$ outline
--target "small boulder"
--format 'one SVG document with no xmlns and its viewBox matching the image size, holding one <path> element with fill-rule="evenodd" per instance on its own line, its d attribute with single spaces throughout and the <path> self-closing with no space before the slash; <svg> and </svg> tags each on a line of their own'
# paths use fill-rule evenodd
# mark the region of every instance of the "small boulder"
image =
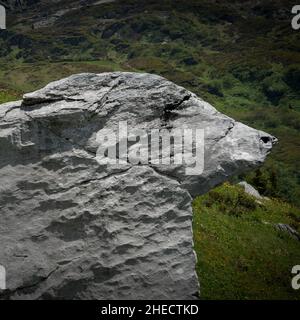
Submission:
<svg viewBox="0 0 300 320">
<path fill-rule="evenodd" d="M 244 188 L 245 193 L 246 193 L 258 199 L 264 199 L 255 188 L 246 182 L 244 181 L 241 182 L 237 184 L 241 186 Z"/>
</svg>

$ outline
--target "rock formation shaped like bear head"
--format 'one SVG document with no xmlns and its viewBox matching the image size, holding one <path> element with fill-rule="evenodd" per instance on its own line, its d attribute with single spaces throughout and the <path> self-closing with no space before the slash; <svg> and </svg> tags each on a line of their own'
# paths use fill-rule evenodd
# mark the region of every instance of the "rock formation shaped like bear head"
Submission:
<svg viewBox="0 0 300 320">
<path fill-rule="evenodd" d="M 188 299 L 194 297 L 198 290 L 198 281 L 195 271 L 195 258 L 193 250 L 191 197 L 204 193 L 230 177 L 261 164 L 265 159 L 276 139 L 267 133 L 250 128 L 224 115 L 192 93 L 159 76 L 147 74 L 114 72 L 99 74 L 81 74 L 51 83 L 42 89 L 25 95 L 22 101 L 4 104 L 0 108 L 0 168 L 1 180 L 0 201 L 1 205 L 0 262 L 8 271 L 7 289 L 0 297 L 13 299 L 22 298 L 33 299 L 54 298 L 77 299 Z M 176 129 L 199 133 L 200 163 L 198 174 L 187 174 L 187 170 L 196 165 L 197 141 L 189 146 L 191 152 L 184 161 L 175 162 L 185 149 L 175 148 L 176 142 L 172 140 L 173 149 L 168 154 L 171 160 L 168 165 L 152 161 L 147 153 L 146 162 L 139 162 L 138 156 L 150 150 L 155 141 L 163 149 L 157 159 L 163 159 L 166 150 L 160 138 L 152 138 L 144 145 L 140 142 L 155 129 L 166 133 Z M 121 144 L 125 142 L 132 160 L 122 165 L 106 165 L 98 161 L 99 133 L 115 132 L 125 121 L 129 134 L 139 135 L 139 140 L 123 138 L 113 139 L 102 144 L 111 151 L 107 156 L 113 155 L 120 161 Z"/>
</svg>

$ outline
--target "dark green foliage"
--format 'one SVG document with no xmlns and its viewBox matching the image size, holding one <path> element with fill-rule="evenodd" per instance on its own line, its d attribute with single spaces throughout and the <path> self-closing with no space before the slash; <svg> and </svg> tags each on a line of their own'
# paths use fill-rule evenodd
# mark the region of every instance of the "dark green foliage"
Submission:
<svg viewBox="0 0 300 320">
<path fill-rule="evenodd" d="M 299 190 L 297 186 L 300 177 L 299 173 L 294 173 L 289 171 L 284 165 L 276 163 L 272 163 L 268 162 L 263 168 L 256 170 L 250 174 L 247 175 L 246 179 L 250 184 L 254 185 L 261 194 L 268 197 L 284 198 L 293 203 L 300 204 L 299 199 Z"/>
<path fill-rule="evenodd" d="M 300 66 L 298 65 L 293 65 L 289 67 L 285 74 L 285 80 L 288 85 L 293 89 L 296 90 L 300 90 Z"/>
<path fill-rule="evenodd" d="M 263 91 L 267 97 L 273 104 L 277 105 L 280 99 L 287 93 L 288 89 L 286 85 L 282 80 L 279 75 L 273 75 L 268 77 L 263 80 L 262 85 Z"/>
<path fill-rule="evenodd" d="M 291 270 L 293 266 L 299 263 L 300 255 L 299 240 L 282 231 L 278 231 L 274 225 L 280 223 L 288 224 L 300 232 L 300 211 L 287 203 L 273 199 L 259 201 L 243 192 L 239 186 L 231 185 L 227 183 L 204 195 L 196 198 L 193 203 L 194 218 L 193 225 L 195 249 L 198 260 L 196 269 L 201 281 L 201 299 L 283 299 L 300 300 L 300 292 L 291 288 Z"/>
<path fill-rule="evenodd" d="M 213 190 L 208 193 L 203 203 L 206 207 L 211 207 L 215 205 L 218 205 L 222 213 L 238 217 L 248 212 L 256 209 L 257 204 L 253 198 L 245 193 L 242 188 L 230 186 L 231 185 L 226 185 L 226 188 Z"/>
</svg>

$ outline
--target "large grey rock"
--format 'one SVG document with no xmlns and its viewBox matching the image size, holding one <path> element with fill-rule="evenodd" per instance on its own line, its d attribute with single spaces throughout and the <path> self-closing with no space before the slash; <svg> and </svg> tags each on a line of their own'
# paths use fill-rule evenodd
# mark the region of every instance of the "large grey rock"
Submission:
<svg viewBox="0 0 300 320">
<path fill-rule="evenodd" d="M 1 219 L 0 228 L 0 264 L 7 268 L 7 290 L 0 295 L 4 299 L 44 299 L 48 298 L 79 299 L 193 299 L 198 291 L 198 281 L 195 271 L 195 256 L 193 250 L 191 196 L 204 193 L 229 177 L 262 163 L 270 150 L 275 139 L 266 133 L 252 129 L 222 114 L 190 92 L 158 76 L 146 74 L 126 73 L 106 73 L 102 74 L 80 74 L 50 84 L 41 90 L 25 95 L 22 101 L 0 105 L 0 173 L 1 177 L 0 194 Z M 128 120 L 128 130 L 158 128 L 205 128 L 205 166 L 202 175 L 190 176 L 185 175 L 186 165 L 127 165 L 121 168 L 99 165 L 95 158 L 97 147 L 97 132 L 106 128 L 115 128 L 119 121 Z"/>
</svg>

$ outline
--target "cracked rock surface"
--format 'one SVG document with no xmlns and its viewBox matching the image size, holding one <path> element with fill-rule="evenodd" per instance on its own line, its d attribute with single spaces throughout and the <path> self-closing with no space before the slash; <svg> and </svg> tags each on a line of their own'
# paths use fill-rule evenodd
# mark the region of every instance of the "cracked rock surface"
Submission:
<svg viewBox="0 0 300 320">
<path fill-rule="evenodd" d="M 194 299 L 199 289 L 195 268 L 195 257 L 193 248 L 191 200 L 193 196 L 204 193 L 229 177 L 262 163 L 276 139 L 266 133 L 250 128 L 222 114 L 192 93 L 158 76 L 148 74 L 124 73 L 105 73 L 101 74 L 79 74 L 50 84 L 41 90 L 25 95 L 22 101 L 0 105 L 0 264 L 5 266 L 7 275 L 7 290 L 0 292 L 0 299 Z M 122 167 L 100 165 L 95 158 L 97 150 L 97 133 L 105 129 L 115 129 L 120 121 L 127 121 L 128 130 L 137 130 L 189 128 L 204 129 L 205 145 L 204 169 L 201 175 L 188 176 L 185 172 L 187 165 L 128 164 Z M 137 147 L 136 142 L 128 149 Z"/>
</svg>

